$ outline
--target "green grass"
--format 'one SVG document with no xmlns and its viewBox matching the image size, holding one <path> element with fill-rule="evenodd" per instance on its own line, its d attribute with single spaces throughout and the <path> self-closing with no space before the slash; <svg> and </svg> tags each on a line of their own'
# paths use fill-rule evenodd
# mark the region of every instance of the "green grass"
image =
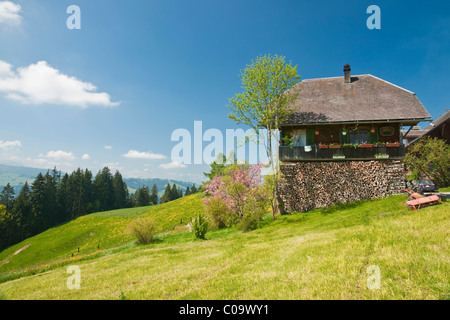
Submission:
<svg viewBox="0 0 450 320">
<path fill-rule="evenodd" d="M 107 250 L 114 248 L 132 240 L 130 236 L 125 233 L 125 229 L 132 220 L 144 216 L 150 216 L 155 220 L 160 232 L 170 230 L 180 225 L 181 219 L 185 225 L 199 210 L 203 210 L 201 202 L 201 194 L 184 197 L 172 202 L 155 206 L 123 209 L 97 213 L 83 216 L 59 226 L 50 229 L 11 247 L 0 253 L 0 282 L 3 277 L 12 277 L 9 273 L 24 269 L 26 273 L 35 273 L 59 265 L 83 259 L 91 258 L 102 254 Z M 25 247 L 26 249 L 15 255 L 14 253 Z"/>
<path fill-rule="evenodd" d="M 266 219 L 263 228 L 251 232 L 243 233 L 234 228 L 210 231 L 206 241 L 195 240 L 190 232 L 162 233 L 154 244 L 138 246 L 131 241 L 113 246 L 94 257 L 72 262 L 81 268 L 81 290 L 69 290 L 66 285 L 67 277 L 67 265 L 54 265 L 42 272 L 27 276 L 12 278 L 0 285 L 3 298 L 14 299 L 450 299 L 450 206 L 448 202 L 413 212 L 402 204 L 407 196 L 395 196 L 384 199 L 338 206 L 320 210 L 283 216 L 274 221 Z M 166 213 L 174 222 L 190 207 L 201 206 L 200 198 L 196 196 L 188 203 L 174 202 L 166 205 Z M 375 264 L 380 268 L 381 288 L 377 290 L 367 289 L 367 268 Z M 111 219 L 110 213 L 98 213 L 89 218 Z M 126 212 L 116 213 L 123 219 L 139 216 Z M 32 246 L 13 258 L 26 253 Z"/>
</svg>

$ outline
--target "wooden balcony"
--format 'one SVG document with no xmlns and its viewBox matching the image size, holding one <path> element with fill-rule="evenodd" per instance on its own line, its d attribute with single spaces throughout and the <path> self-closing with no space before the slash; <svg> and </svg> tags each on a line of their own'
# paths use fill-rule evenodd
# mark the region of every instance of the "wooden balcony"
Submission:
<svg viewBox="0 0 450 320">
<path fill-rule="evenodd" d="M 301 147 L 279 146 L 279 159 L 282 161 L 335 161 L 358 160 L 372 160 L 395 159 L 402 159 L 405 155 L 405 146 L 402 144 L 396 147 L 379 146 L 367 147 L 341 147 L 333 146 L 326 148 L 322 148 L 317 145 L 313 146 L 310 146 L 310 152 L 308 147 Z"/>
</svg>

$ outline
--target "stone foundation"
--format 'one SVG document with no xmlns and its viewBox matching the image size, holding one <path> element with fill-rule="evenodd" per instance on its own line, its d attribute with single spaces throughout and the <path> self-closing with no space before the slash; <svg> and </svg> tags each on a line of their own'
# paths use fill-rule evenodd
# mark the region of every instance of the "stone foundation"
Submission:
<svg viewBox="0 0 450 320">
<path fill-rule="evenodd" d="M 372 161 L 349 161 L 309 162 L 282 163 L 280 168 L 284 178 L 280 186 L 280 193 L 285 205 L 286 211 L 290 212 L 294 211 L 301 212 L 341 203 L 345 203 L 382 197 L 395 193 L 405 189 L 405 170 L 403 164 L 400 160 L 374 160 Z"/>
</svg>

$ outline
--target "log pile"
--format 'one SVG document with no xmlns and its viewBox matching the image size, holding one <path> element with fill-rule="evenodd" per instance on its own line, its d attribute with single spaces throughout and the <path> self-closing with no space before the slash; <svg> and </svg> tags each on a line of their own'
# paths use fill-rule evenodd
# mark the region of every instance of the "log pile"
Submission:
<svg viewBox="0 0 450 320">
<path fill-rule="evenodd" d="M 401 161 L 393 160 L 382 161 L 378 160 L 371 161 L 345 161 L 311 162 L 282 163 L 281 168 L 284 178 L 280 186 L 281 196 L 284 201 L 286 210 L 301 212 L 332 205 L 382 197 L 398 192 L 405 188 L 405 170 Z"/>
</svg>

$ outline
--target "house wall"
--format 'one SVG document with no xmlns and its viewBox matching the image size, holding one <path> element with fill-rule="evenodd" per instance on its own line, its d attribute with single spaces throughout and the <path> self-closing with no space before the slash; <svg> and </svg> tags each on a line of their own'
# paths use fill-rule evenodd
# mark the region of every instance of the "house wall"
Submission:
<svg viewBox="0 0 450 320">
<path fill-rule="evenodd" d="M 290 212 L 294 211 L 301 212 L 332 205 L 332 204 L 345 203 L 382 197 L 395 193 L 405 189 L 405 168 L 400 160 L 374 160 L 372 161 L 344 161 L 310 162 L 282 163 L 280 167 L 284 178 L 280 186 L 280 193 L 285 205 L 285 209 Z"/>
</svg>

